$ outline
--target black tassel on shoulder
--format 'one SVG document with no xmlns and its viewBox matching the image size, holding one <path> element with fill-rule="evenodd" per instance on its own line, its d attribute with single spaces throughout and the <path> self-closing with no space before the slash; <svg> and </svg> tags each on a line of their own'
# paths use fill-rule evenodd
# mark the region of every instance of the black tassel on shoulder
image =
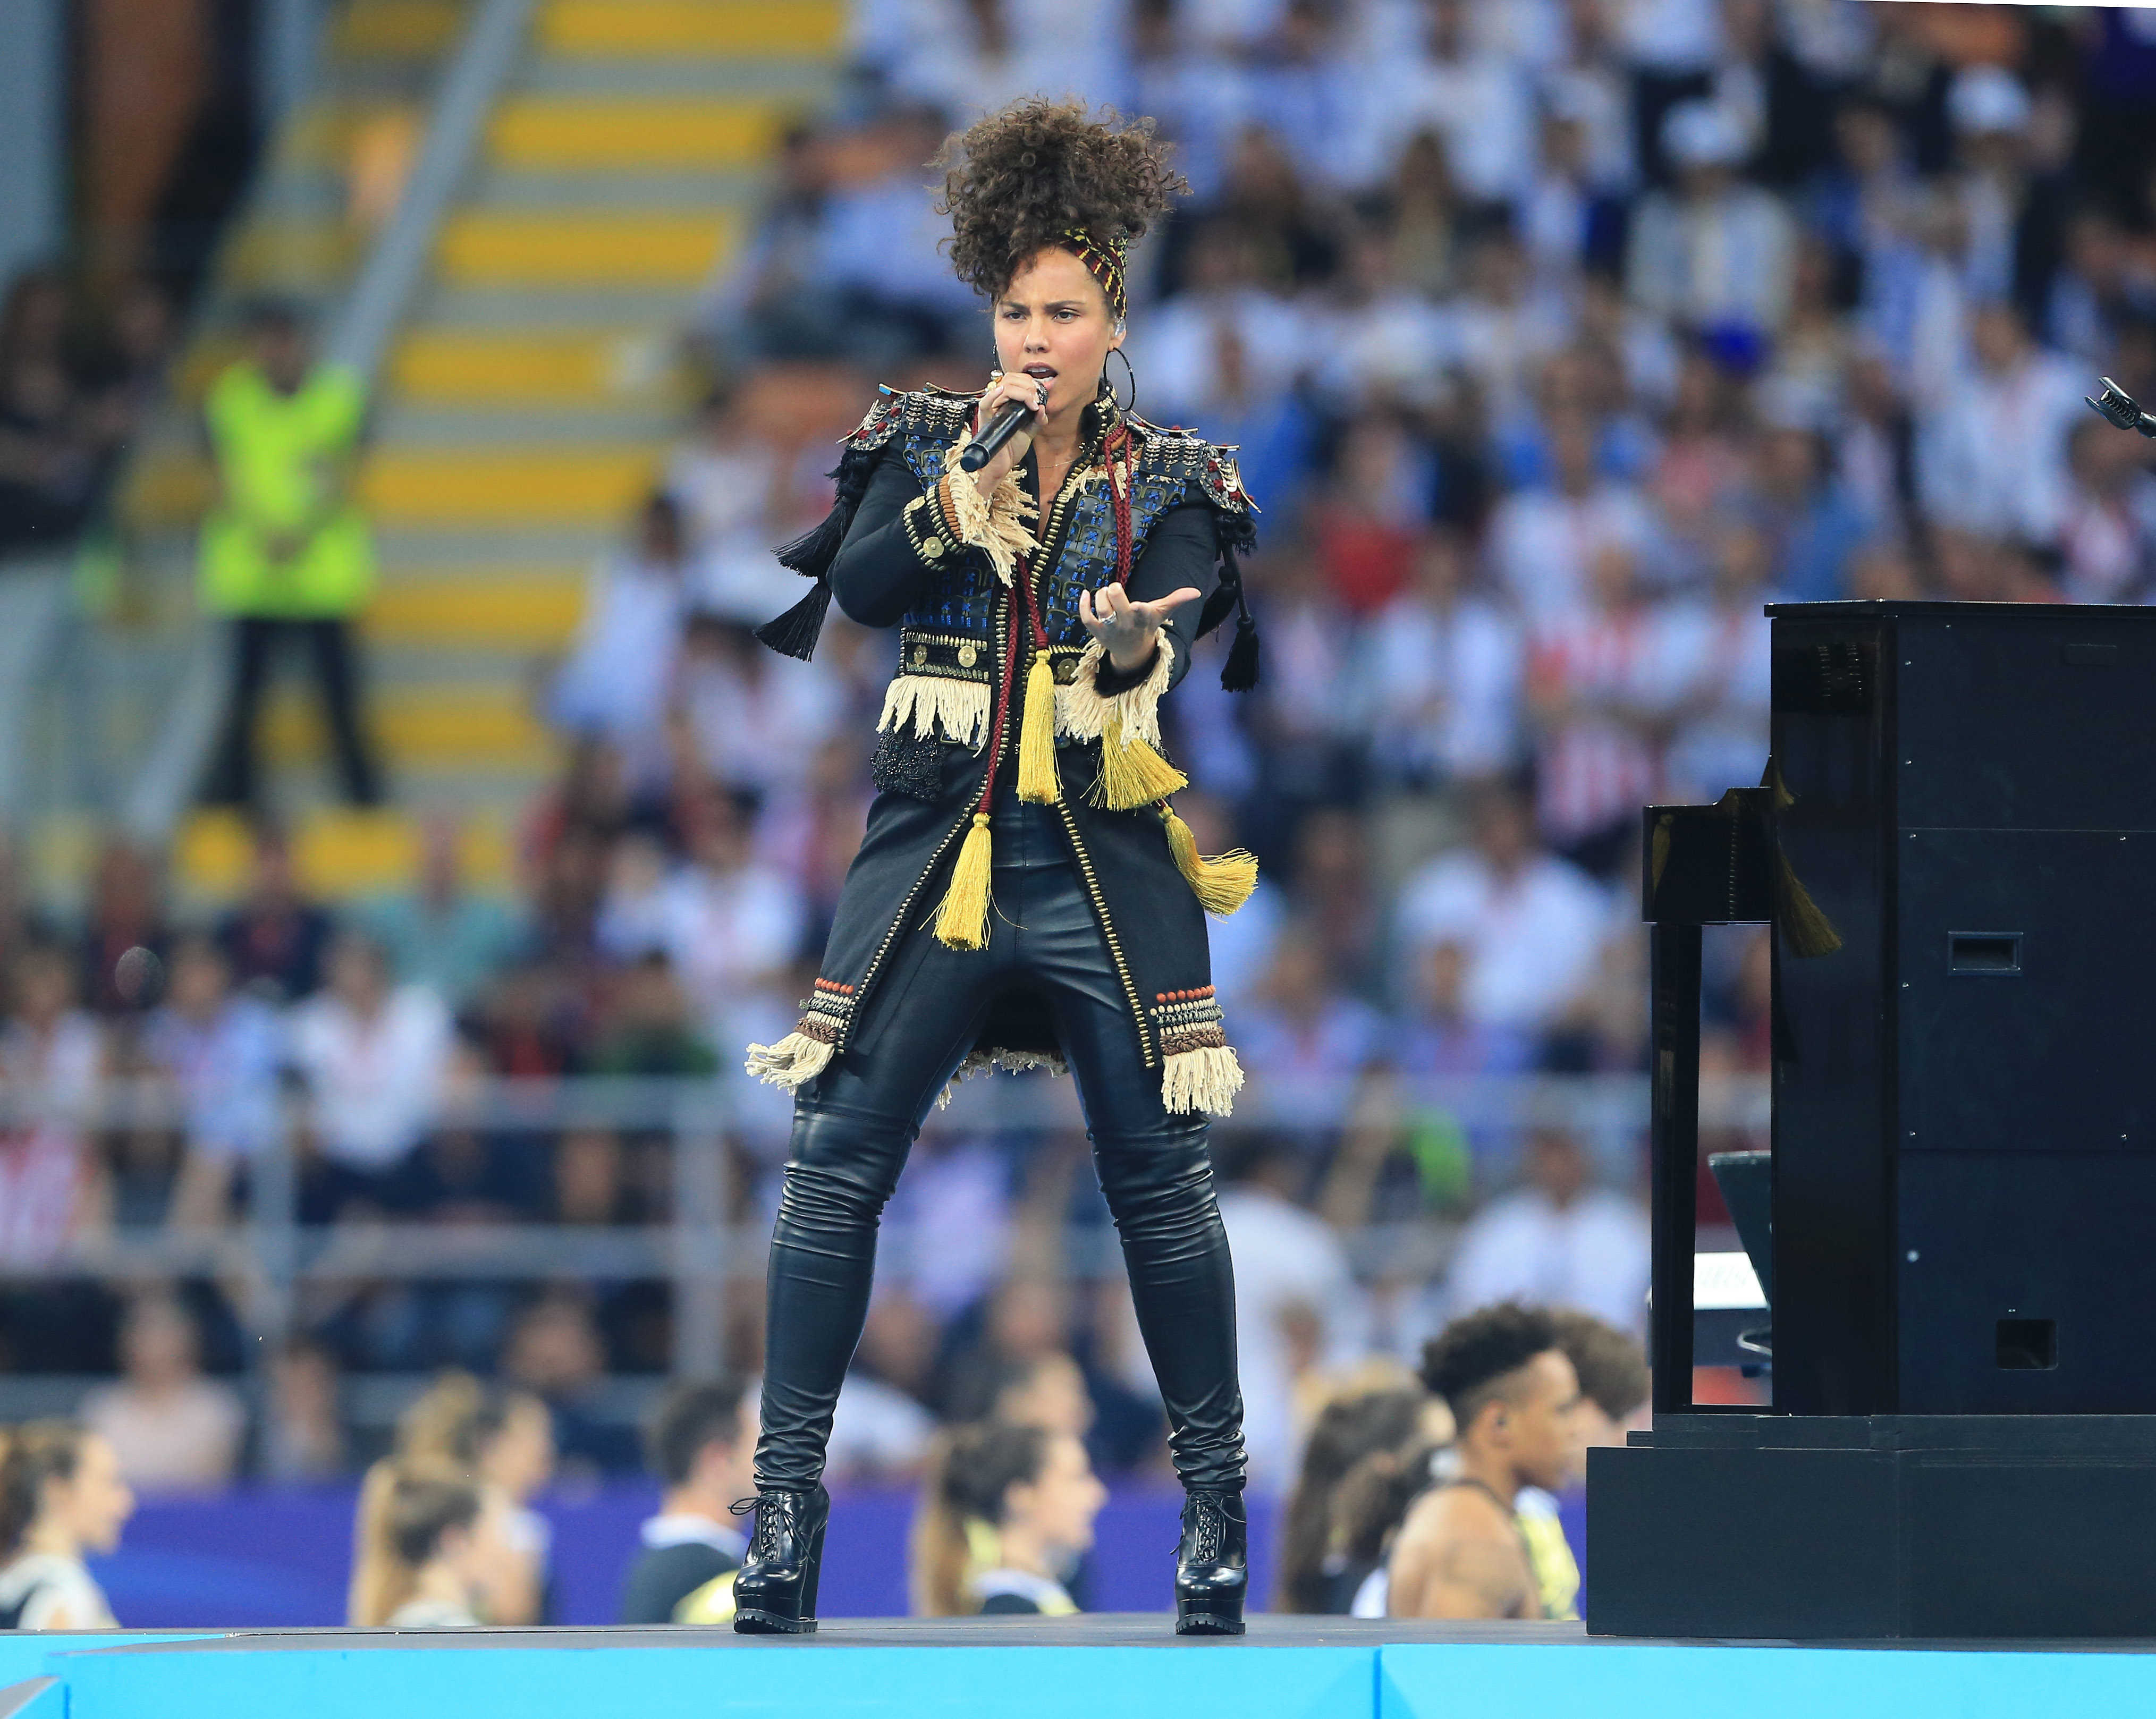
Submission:
<svg viewBox="0 0 2156 1719">
<path fill-rule="evenodd" d="M 755 637 L 776 652 L 805 661 L 811 660 L 833 593 L 828 580 L 819 577 L 807 596 L 780 615 L 755 629 Z"/>
<path fill-rule="evenodd" d="M 1208 635 L 1220 625 L 1236 606 L 1239 585 L 1229 581 L 1224 574 L 1202 605 L 1194 637 L 1201 639 Z"/>
<path fill-rule="evenodd" d="M 1247 608 L 1238 600 L 1239 617 L 1235 637 L 1231 644 L 1220 675 L 1223 689 L 1230 691 L 1248 691 L 1258 684 L 1260 671 L 1260 640 L 1256 625 Z"/>
<path fill-rule="evenodd" d="M 878 450 L 850 448 L 830 475 L 837 481 L 834 505 L 824 519 L 811 531 L 778 548 L 776 554 L 781 564 L 816 581 L 812 592 L 783 613 L 755 630 L 755 637 L 774 650 L 804 661 L 811 659 L 833 596 L 828 577 L 866 490 L 878 456 Z"/>
<path fill-rule="evenodd" d="M 1260 641 L 1255 623 L 1249 611 L 1235 544 L 1224 539 L 1220 546 L 1221 570 L 1219 582 L 1202 608 L 1196 636 L 1202 637 L 1222 623 L 1231 608 L 1237 613 L 1237 628 L 1221 672 L 1221 685 L 1228 691 L 1247 691 L 1256 686 L 1260 672 Z"/>
</svg>

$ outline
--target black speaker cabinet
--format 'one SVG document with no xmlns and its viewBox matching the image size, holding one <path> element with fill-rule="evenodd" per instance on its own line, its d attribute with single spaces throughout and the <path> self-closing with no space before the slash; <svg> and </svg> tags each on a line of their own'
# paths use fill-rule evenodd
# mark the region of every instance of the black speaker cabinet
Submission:
<svg viewBox="0 0 2156 1719">
<path fill-rule="evenodd" d="M 2102 1571 L 2155 1517 L 2156 1323 L 2156 611 L 2131 608 L 1889 603 L 1774 607 L 1771 757 L 1763 782 L 1708 808 L 1648 808 L 1644 909 L 1654 928 L 1655 1430 L 1589 1463 L 1589 1627 L 1601 1632 L 1794 1634 L 2156 1634 L 2156 1584 L 2135 1578 L 2123 1608 Z M 1700 926 L 1753 920 L 1774 924 L 1771 1414 L 1717 1416 L 1691 1403 Z"/>
<path fill-rule="evenodd" d="M 1773 613 L 1772 818 L 1782 860 L 1840 942 L 1831 954 L 1798 955 L 1784 924 L 1775 959 L 1774 1402 L 1776 1409 L 1806 1414 L 2156 1412 L 2156 1103 L 2148 1085 L 2156 1060 L 2156 613 L 2133 608 L 1892 603 L 1779 606 Z"/>
</svg>

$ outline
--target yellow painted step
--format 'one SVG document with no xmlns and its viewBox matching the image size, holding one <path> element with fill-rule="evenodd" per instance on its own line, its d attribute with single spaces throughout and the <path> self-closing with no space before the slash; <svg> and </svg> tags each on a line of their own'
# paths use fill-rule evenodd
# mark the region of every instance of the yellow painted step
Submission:
<svg viewBox="0 0 2156 1719">
<path fill-rule="evenodd" d="M 353 0 L 341 11 L 331 32 L 329 45 L 333 55 L 344 60 L 425 59 L 446 52 L 455 41 L 465 10 L 456 0 Z"/>
<path fill-rule="evenodd" d="M 249 222 L 225 249 L 221 259 L 221 272 L 229 284 L 243 290 L 318 290 L 346 279 L 357 268 L 365 234 L 341 219 L 260 219 Z"/>
<path fill-rule="evenodd" d="M 403 811 L 318 808 L 303 817 L 292 834 L 294 865 L 303 889 L 318 897 L 343 901 L 407 890 L 416 882 L 423 839 L 418 821 Z M 252 857 L 252 839 L 244 818 L 230 812 L 206 809 L 192 813 L 177 834 L 174 856 L 178 884 L 184 893 L 198 900 L 228 901 L 245 887 Z M 456 837 L 465 887 L 478 893 L 504 894 L 512 882 L 512 846 L 508 833 L 497 820 L 475 818 L 463 821 Z"/>
<path fill-rule="evenodd" d="M 453 285 L 470 286 L 634 286 L 695 288 L 707 280 L 732 246 L 734 224 L 725 211 L 693 213 L 508 213 L 466 211 L 444 223 L 439 252 L 442 275 Z"/>
<path fill-rule="evenodd" d="M 582 569 L 552 567 L 505 568 L 391 584 L 376 595 L 365 616 L 366 633 L 372 642 L 409 646 L 484 647 L 517 649 L 559 649 L 567 644 L 581 617 L 583 598 Z"/>
<path fill-rule="evenodd" d="M 487 143 L 494 162 L 507 167 L 555 170 L 631 168 L 692 170 L 741 167 L 762 161 L 774 146 L 783 120 L 782 110 L 762 102 L 660 100 L 608 100 L 526 96 L 505 101 L 490 122 Z"/>
<path fill-rule="evenodd" d="M 381 96 L 311 100 L 280 132 L 276 144 L 280 162 L 294 167 L 342 172 L 351 168 L 355 146 L 386 126 L 392 125 L 415 131 L 424 127 L 424 109 L 415 103 Z"/>
<path fill-rule="evenodd" d="M 543 52 L 592 55 L 829 55 L 843 46 L 846 23 L 844 0 L 551 0 L 542 13 L 538 36 Z"/>
<path fill-rule="evenodd" d="M 365 718 L 393 774 L 399 764 L 506 770 L 528 774 L 549 768 L 557 748 L 553 737 L 532 714 L 521 689 L 480 685 L 377 687 L 371 696 Z M 264 750 L 272 761 L 282 764 L 327 757 L 328 751 L 316 702 L 295 689 L 273 695 L 260 731 Z"/>
<path fill-rule="evenodd" d="M 382 449 L 368 459 L 362 470 L 359 494 L 384 526 L 588 525 L 623 522 L 649 491 L 657 467 L 657 449 L 620 447 L 547 448 L 500 452 L 402 449 Z"/>
<path fill-rule="evenodd" d="M 190 526 L 208 510 L 215 495 L 214 475 L 207 459 L 196 450 L 171 447 L 146 453 L 130 467 L 122 480 L 118 501 L 119 515 L 126 524 L 140 531 Z"/>
<path fill-rule="evenodd" d="M 670 403 L 680 399 L 684 384 L 670 332 L 649 330 L 567 330 L 498 334 L 467 329 L 419 330 L 403 339 L 391 357 L 390 378 L 393 390 L 410 400 L 446 404 L 606 404 L 639 401 Z"/>
</svg>

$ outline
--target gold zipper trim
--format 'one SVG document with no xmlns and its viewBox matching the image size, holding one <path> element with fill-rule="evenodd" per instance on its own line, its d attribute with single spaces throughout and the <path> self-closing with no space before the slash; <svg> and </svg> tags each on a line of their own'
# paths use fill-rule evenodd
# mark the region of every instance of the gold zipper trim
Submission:
<svg viewBox="0 0 2156 1719">
<path fill-rule="evenodd" d="M 1067 796 L 1055 802 L 1065 830 L 1139 1036 L 1143 1066 L 1151 1069 L 1158 1064 L 1152 1030 L 1112 922 L 1091 859 L 1081 837 Z"/>
<path fill-rule="evenodd" d="M 1055 803 L 1128 1006 L 1140 1041 L 1142 1065 L 1150 1069 L 1158 1065 L 1153 1034 L 1113 924 L 1092 861 L 1082 839 L 1066 793 Z M 1041 537 L 1036 582 L 1055 564 L 1068 525 L 1070 506 L 1093 461 L 1083 458 L 1073 463 Z M 1036 650 L 1028 631 L 1027 651 Z"/>
</svg>

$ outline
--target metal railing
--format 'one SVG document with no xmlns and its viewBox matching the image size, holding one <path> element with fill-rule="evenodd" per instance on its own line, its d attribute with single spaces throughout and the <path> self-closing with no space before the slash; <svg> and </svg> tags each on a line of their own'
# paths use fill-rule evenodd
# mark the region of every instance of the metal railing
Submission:
<svg viewBox="0 0 2156 1719">
<path fill-rule="evenodd" d="M 745 1213 L 735 1178 L 740 1162 L 773 1165 L 783 1155 L 783 1111 L 759 1090 L 746 1108 L 732 1080 L 584 1079 L 475 1081 L 446 1095 L 432 1116 L 431 1131 L 505 1135 L 545 1151 L 548 1140 L 581 1129 L 665 1142 L 669 1172 L 664 1219 L 637 1226 L 362 1219 L 325 1224 L 302 1222 L 301 1186 L 317 1119 L 311 1099 L 295 1088 L 283 1095 L 280 1125 L 250 1160 L 245 1212 L 222 1227 L 118 1226 L 66 1234 L 0 1253 L 0 1279 L 20 1283 L 83 1276 L 122 1286 L 197 1275 L 244 1285 L 245 1321 L 265 1352 L 294 1327 L 300 1295 L 309 1286 L 370 1281 L 665 1281 L 672 1287 L 675 1373 L 704 1374 L 724 1362 L 727 1285 L 762 1273 L 767 1219 L 762 1208 Z M 1647 1080 L 1637 1075 L 1427 1080 L 1363 1076 L 1328 1081 L 1252 1081 L 1234 1117 L 1215 1124 L 1216 1143 L 1226 1152 L 1255 1130 L 1286 1137 L 1336 1158 L 1350 1136 L 1385 1145 L 1410 1123 L 1439 1116 L 1489 1162 L 1531 1126 L 1559 1126 L 1576 1132 L 1615 1177 L 1635 1173 L 1647 1116 Z M 1084 1131 L 1070 1080 L 1034 1075 L 967 1082 L 928 1122 L 923 1137 L 993 1137 L 1020 1153 L 1056 1137 L 1078 1150 Z M 0 1088 L 0 1124 L 18 1147 L 33 1125 L 76 1131 L 90 1151 L 100 1137 L 150 1129 L 185 1133 L 185 1098 L 169 1082 L 112 1081 L 89 1104 L 63 1111 L 19 1089 Z M 1364 1276 L 1434 1278 L 1450 1263 L 1456 1218 L 1360 1224 L 1342 1237 Z M 1703 1127 L 1763 1137 L 1768 1100 L 1763 1079 L 1709 1081 L 1702 1092 Z M 1062 1236 L 1064 1269 L 1086 1276 L 1117 1269 L 1106 1227 L 1079 1225 Z M 905 1258 L 910 1239 L 903 1224 L 886 1227 L 885 1247 Z"/>
</svg>

